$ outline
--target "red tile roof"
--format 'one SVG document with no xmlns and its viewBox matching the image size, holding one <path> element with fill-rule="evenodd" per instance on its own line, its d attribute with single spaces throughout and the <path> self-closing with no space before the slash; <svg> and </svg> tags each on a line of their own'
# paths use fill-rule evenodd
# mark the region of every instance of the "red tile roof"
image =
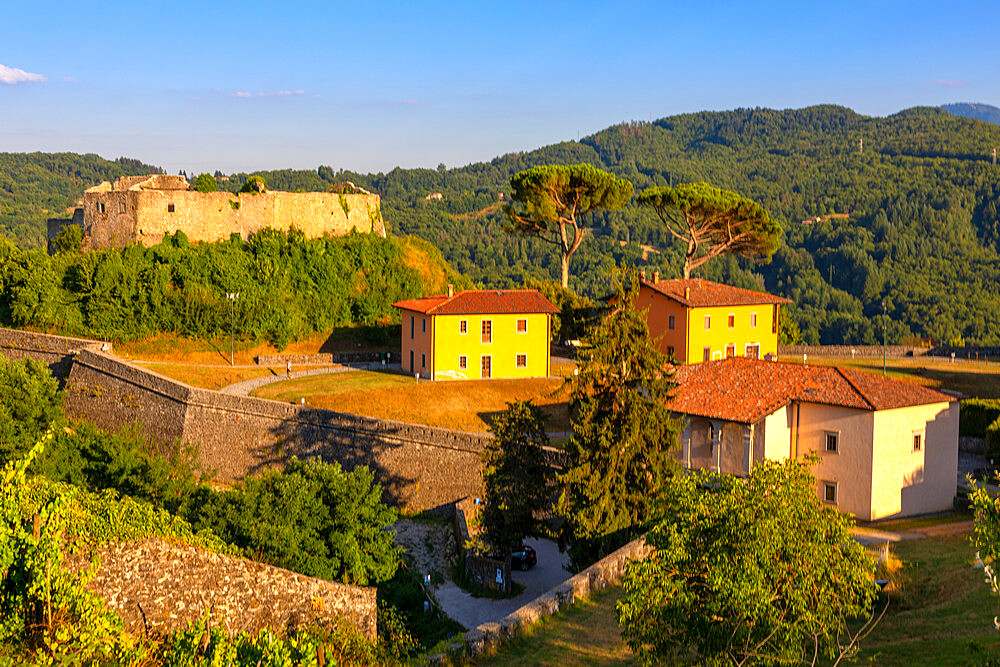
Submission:
<svg viewBox="0 0 1000 667">
<path fill-rule="evenodd" d="M 393 304 L 397 308 L 433 315 L 558 313 L 559 309 L 536 290 L 466 290 L 457 292 L 451 297 L 440 295 L 400 301 Z"/>
<path fill-rule="evenodd" d="M 914 384 L 881 377 L 850 369 L 759 360 L 741 357 L 679 367 L 677 375 L 678 384 L 669 407 L 676 412 L 747 424 L 752 424 L 792 401 L 821 404 L 873 411 L 958 400 L 953 396 Z"/>
<path fill-rule="evenodd" d="M 771 294 L 731 286 L 701 279 L 672 279 L 653 282 L 644 280 L 642 284 L 688 307 L 702 307 L 793 303 L 789 299 Z"/>
</svg>

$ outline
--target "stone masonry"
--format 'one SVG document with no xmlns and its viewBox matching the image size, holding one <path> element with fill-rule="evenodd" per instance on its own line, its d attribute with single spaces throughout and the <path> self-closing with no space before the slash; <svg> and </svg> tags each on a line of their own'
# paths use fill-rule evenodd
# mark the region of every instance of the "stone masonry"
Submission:
<svg viewBox="0 0 1000 667">
<path fill-rule="evenodd" d="M 481 496 L 480 455 L 488 436 L 365 417 L 264 399 L 237 396 L 191 387 L 102 353 L 86 350 L 76 356 L 67 384 L 66 411 L 69 416 L 87 418 L 105 429 L 114 430 L 139 422 L 154 441 L 167 444 L 180 441 L 197 445 L 202 466 L 215 471 L 217 481 L 225 483 L 272 468 L 281 468 L 293 456 L 340 462 L 348 471 L 359 465 L 369 466 L 385 489 L 387 501 L 412 511 L 441 508 L 465 496 Z"/>
<path fill-rule="evenodd" d="M 228 239 L 233 232 L 245 238 L 264 228 L 286 230 L 295 226 L 311 239 L 325 235 L 344 235 L 354 230 L 385 235 L 379 196 L 374 194 L 296 193 L 273 191 L 258 193 L 198 192 L 191 189 L 182 176 L 151 175 L 139 177 L 123 177 L 113 183 L 105 182 L 84 191 L 82 212 L 83 251 L 126 246 L 137 243 L 149 246 L 161 242 L 165 234 L 183 231 L 191 241 L 213 242 Z M 50 237 L 60 227 L 58 219 L 49 224 Z M 76 214 L 72 220 L 65 220 L 62 224 L 76 224 Z"/>
<path fill-rule="evenodd" d="M 278 631 L 312 625 L 328 625 L 338 617 L 348 621 L 369 639 L 376 639 L 376 589 L 341 584 L 304 576 L 290 571 L 241 558 L 223 555 L 157 538 L 104 544 L 97 552 L 99 567 L 86 587 L 106 599 L 110 608 L 120 614 L 130 634 L 162 636 L 186 627 L 187 623 L 199 620 L 208 612 L 211 624 L 233 635 L 245 631 L 252 633 L 268 628 Z M 69 558 L 68 566 L 80 572 L 88 567 L 89 559 L 79 555 Z"/>
</svg>

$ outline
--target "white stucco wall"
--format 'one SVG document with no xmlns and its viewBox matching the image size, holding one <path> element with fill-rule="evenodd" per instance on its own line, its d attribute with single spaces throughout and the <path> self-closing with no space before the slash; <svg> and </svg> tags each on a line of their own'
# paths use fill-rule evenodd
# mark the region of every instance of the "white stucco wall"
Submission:
<svg viewBox="0 0 1000 667">
<path fill-rule="evenodd" d="M 777 460 L 782 460 L 791 456 L 791 441 L 794 413 L 793 406 L 789 404 L 779 409 L 762 420 L 764 434 L 762 458 Z"/>
<path fill-rule="evenodd" d="M 917 406 L 876 412 L 874 423 L 874 460 L 871 507 L 871 519 L 878 519 L 896 516 L 905 516 L 952 509 L 957 485 L 959 411 L 958 402 Z M 913 436 L 917 432 L 923 436 L 920 451 L 913 452 Z"/>
<path fill-rule="evenodd" d="M 820 501 L 824 500 L 823 491 L 823 482 L 835 482 L 837 486 L 837 509 L 853 514 L 859 519 L 871 520 L 872 474 L 872 450 L 874 413 L 869 411 L 807 403 L 803 403 L 799 405 L 797 444 L 799 458 L 813 451 L 819 456 L 819 462 L 813 469 Z M 838 453 L 824 452 L 826 432 L 836 432 L 839 437 Z"/>
</svg>

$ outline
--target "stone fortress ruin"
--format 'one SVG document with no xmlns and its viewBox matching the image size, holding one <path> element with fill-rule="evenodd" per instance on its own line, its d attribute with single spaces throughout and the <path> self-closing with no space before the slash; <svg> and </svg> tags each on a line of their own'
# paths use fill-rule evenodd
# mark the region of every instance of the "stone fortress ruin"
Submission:
<svg viewBox="0 0 1000 667">
<path fill-rule="evenodd" d="M 49 219 L 48 236 L 51 241 L 65 225 L 79 225 L 83 232 L 82 251 L 117 248 L 139 243 L 148 246 L 161 242 L 165 234 L 183 231 L 192 242 L 212 242 L 227 239 L 235 232 L 245 239 L 263 228 L 286 230 L 294 226 L 310 238 L 345 235 L 354 230 L 386 235 L 381 213 L 379 196 L 354 187 L 348 188 L 358 193 L 266 191 L 247 193 L 211 192 L 205 193 L 192 190 L 184 176 L 154 174 L 119 178 L 113 184 L 106 181 L 84 191 L 82 206 L 74 210 L 70 219 Z"/>
</svg>

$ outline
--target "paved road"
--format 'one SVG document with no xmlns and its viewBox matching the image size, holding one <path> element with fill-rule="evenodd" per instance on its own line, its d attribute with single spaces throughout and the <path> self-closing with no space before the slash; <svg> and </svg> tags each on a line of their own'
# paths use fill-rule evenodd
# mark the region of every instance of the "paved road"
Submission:
<svg viewBox="0 0 1000 667">
<path fill-rule="evenodd" d="M 291 379 L 316 375 L 341 373 L 362 370 L 400 370 L 400 364 L 389 364 L 373 363 L 347 364 L 295 372 L 288 375 L 281 373 L 277 375 L 264 376 L 243 381 L 229 385 L 220 389 L 220 393 L 242 396 L 247 396 L 256 389 L 266 385 Z"/>
<path fill-rule="evenodd" d="M 465 592 L 449 579 L 435 589 L 434 594 L 445 613 L 468 629 L 473 628 L 484 622 L 497 621 L 561 583 L 572 575 L 565 569 L 569 564 L 569 558 L 567 554 L 559 552 L 556 542 L 549 540 L 527 539 L 525 543 L 535 548 L 538 559 L 537 565 L 527 572 L 515 571 L 511 574 L 514 580 L 526 588 L 516 597 L 503 600 L 493 600 L 486 598 L 476 598 Z"/>
</svg>

